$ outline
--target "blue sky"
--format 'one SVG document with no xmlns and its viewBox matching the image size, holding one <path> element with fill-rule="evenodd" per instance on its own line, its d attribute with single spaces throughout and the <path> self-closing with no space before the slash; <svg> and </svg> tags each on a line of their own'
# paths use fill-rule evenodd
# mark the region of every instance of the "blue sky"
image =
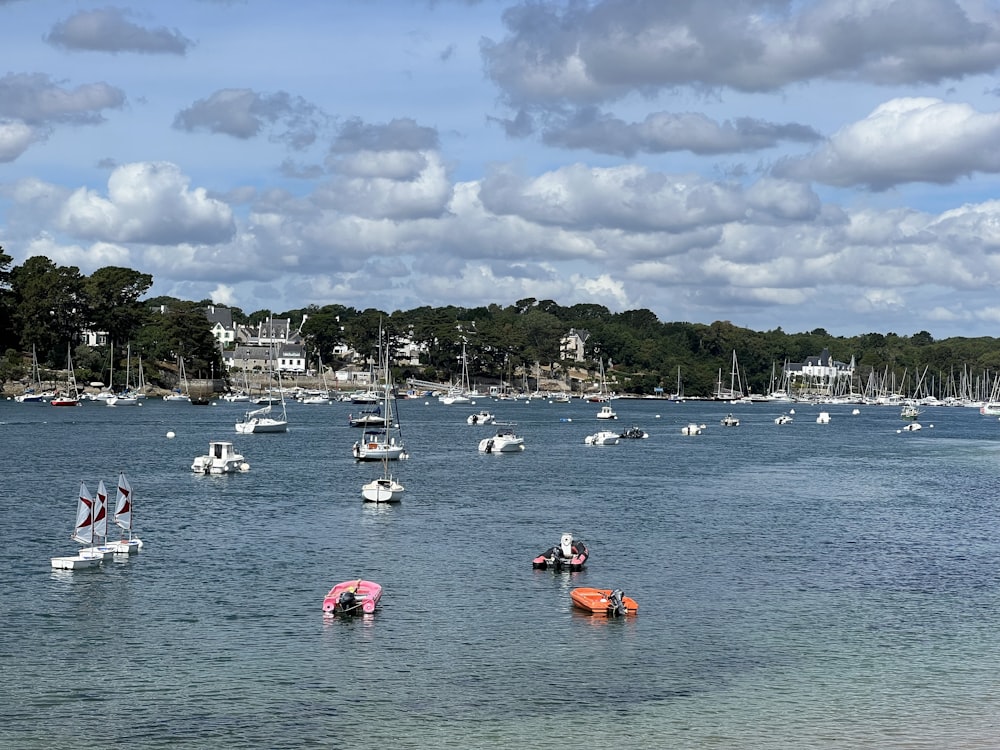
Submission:
<svg viewBox="0 0 1000 750">
<path fill-rule="evenodd" d="M 1000 97 L 1000 3 L 981 0 L 719 0 L 403 1 L 371 0 L 104 3 L 0 0 L 5 65 L 0 71 L 0 243 L 17 264 L 37 254 L 88 273 L 108 264 L 132 267 L 154 275 L 153 293 L 275 311 L 326 303 L 390 311 L 421 306 L 509 304 L 524 298 L 604 305 L 614 312 L 648 307 L 663 321 L 729 322 L 759 330 L 809 331 L 820 326 L 837 335 L 929 331 L 934 337 L 1000 335 Z"/>
</svg>

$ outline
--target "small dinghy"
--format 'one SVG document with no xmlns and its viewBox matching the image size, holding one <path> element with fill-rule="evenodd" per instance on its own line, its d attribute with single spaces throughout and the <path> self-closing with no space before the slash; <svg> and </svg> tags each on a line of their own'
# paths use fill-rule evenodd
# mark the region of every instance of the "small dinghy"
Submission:
<svg viewBox="0 0 1000 750">
<path fill-rule="evenodd" d="M 546 550 L 533 559 L 533 569 L 545 569 L 551 566 L 557 571 L 565 569 L 571 571 L 578 571 L 582 569 L 589 556 L 589 550 L 582 541 L 573 539 L 572 533 L 564 533 L 560 539 L 560 543 Z"/>
<path fill-rule="evenodd" d="M 354 579 L 336 584 L 323 599 L 323 610 L 326 615 L 337 616 L 346 616 L 358 614 L 373 614 L 382 594 L 382 588 L 380 584 L 362 579 Z"/>
<path fill-rule="evenodd" d="M 620 433 L 620 438 L 627 439 L 647 439 L 649 436 L 647 432 L 637 426 L 633 426 Z"/>
<path fill-rule="evenodd" d="M 605 615 L 609 617 L 616 617 L 638 614 L 638 605 L 635 600 L 627 596 L 619 589 L 599 589 L 582 587 L 571 590 L 571 598 L 575 606 L 597 615 Z"/>
</svg>

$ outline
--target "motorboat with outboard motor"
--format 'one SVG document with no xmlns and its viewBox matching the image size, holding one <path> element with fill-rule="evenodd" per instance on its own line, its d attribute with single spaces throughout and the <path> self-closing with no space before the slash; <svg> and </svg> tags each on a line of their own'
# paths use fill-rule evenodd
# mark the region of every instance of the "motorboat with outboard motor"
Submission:
<svg viewBox="0 0 1000 750">
<path fill-rule="evenodd" d="M 544 551 L 533 559 L 533 569 L 544 569 L 551 567 L 557 571 L 561 570 L 578 571 L 582 569 L 589 556 L 589 551 L 586 545 L 580 540 L 574 539 L 572 533 L 565 533 L 561 535 L 559 543 Z"/>
</svg>

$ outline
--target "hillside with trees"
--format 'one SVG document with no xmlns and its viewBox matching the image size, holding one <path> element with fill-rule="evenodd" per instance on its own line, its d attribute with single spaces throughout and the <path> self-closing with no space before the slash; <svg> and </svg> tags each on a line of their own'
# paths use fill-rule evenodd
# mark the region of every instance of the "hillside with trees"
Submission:
<svg viewBox="0 0 1000 750">
<path fill-rule="evenodd" d="M 408 341 L 421 346 L 420 365 L 398 363 L 393 370 L 396 383 L 411 378 L 445 383 L 459 376 L 464 346 L 471 377 L 478 382 L 520 381 L 521 373 L 563 379 L 582 370 L 593 374 L 602 360 L 619 391 L 641 394 L 674 391 L 679 371 L 687 396 L 711 396 L 721 371 L 728 379 L 733 352 L 737 352 L 746 389 L 766 393 L 773 374 L 787 362 L 801 362 L 827 348 L 833 358 L 847 363 L 853 358 L 860 378 L 873 373 L 911 391 L 922 372 L 928 390 L 943 396 L 964 376 L 991 384 L 1000 370 L 1000 347 L 995 337 L 935 339 L 926 330 L 908 335 L 869 333 L 848 337 L 833 336 L 822 329 L 798 333 L 752 331 L 721 320 L 708 324 L 659 320 L 651 310 L 641 309 L 614 313 L 595 303 L 563 306 L 554 301 L 529 298 L 504 306 L 417 308 L 405 311 L 361 310 L 341 305 L 309 306 L 285 311 L 258 310 L 248 314 L 231 307 L 234 322 L 253 325 L 272 316 L 304 323 L 301 330 L 314 366 L 318 354 L 326 365 L 343 365 L 334 354 L 335 347 L 346 347 L 364 358 L 375 357 L 380 327 L 395 348 Z M 181 356 L 192 378 L 223 374 L 221 358 L 204 312 L 212 300 L 192 301 L 165 297 L 142 299 L 153 283 L 152 276 L 125 268 L 106 266 L 85 277 L 75 266 L 60 266 L 45 257 L 33 256 L 17 267 L 0 247 L 0 382 L 25 378 L 33 348 L 42 366 L 59 369 L 65 361 L 67 343 L 72 345 L 79 378 L 99 379 L 108 366 L 110 344 L 123 348 L 127 344 L 144 359 L 147 382 L 171 381 Z M 584 363 L 561 359 L 560 340 L 571 329 L 588 332 Z M 82 330 L 106 332 L 108 345 L 88 346 L 80 343 Z"/>
</svg>

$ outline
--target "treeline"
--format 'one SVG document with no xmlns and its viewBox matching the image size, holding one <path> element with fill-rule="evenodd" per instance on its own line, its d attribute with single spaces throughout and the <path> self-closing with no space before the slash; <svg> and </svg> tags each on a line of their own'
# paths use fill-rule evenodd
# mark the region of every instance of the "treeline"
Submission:
<svg viewBox="0 0 1000 750">
<path fill-rule="evenodd" d="M 342 365 L 333 351 L 342 346 L 375 360 L 381 331 L 394 349 L 409 341 L 421 347 L 420 365 L 398 364 L 393 371 L 397 383 L 409 378 L 441 382 L 457 379 L 464 347 L 472 380 L 481 383 L 505 380 L 518 386 L 523 372 L 560 378 L 579 368 L 595 371 L 602 359 L 616 390 L 642 394 L 674 391 L 679 372 L 686 396 L 712 395 L 721 369 L 727 386 L 733 352 L 737 353 L 745 389 L 765 393 L 785 362 L 801 362 L 827 348 L 834 359 L 847 363 L 853 357 L 862 380 L 872 371 L 901 390 L 913 389 L 919 376 L 924 375 L 924 388 L 941 395 L 964 375 L 988 383 L 1000 369 L 1000 347 L 996 338 L 953 338 L 937 341 L 925 330 L 909 335 L 870 333 L 849 337 L 834 337 L 821 328 L 810 332 L 752 331 L 721 320 L 710 324 L 661 321 L 646 308 L 615 313 L 598 304 L 560 305 L 553 301 L 528 298 L 507 306 L 457 307 L 422 307 L 404 311 L 361 310 L 341 305 L 312 306 L 285 311 L 231 309 L 234 322 L 253 326 L 269 317 L 288 318 L 301 327 L 311 364 Z M 121 267 L 104 267 L 85 277 L 76 267 L 62 267 L 43 257 L 33 257 L 16 267 L 0 247 L 0 346 L 5 353 L 0 368 L 0 382 L 23 378 L 33 349 L 43 367 L 62 368 L 70 345 L 79 377 L 98 377 L 108 368 L 108 348 L 81 345 L 81 330 L 107 332 L 119 362 L 126 356 L 126 343 L 145 362 L 147 381 L 171 380 L 171 370 L 181 356 L 190 377 L 207 377 L 224 373 L 220 354 L 204 312 L 212 300 L 188 301 L 171 298 L 142 299 L 152 285 L 152 276 Z M 572 329 L 587 332 L 584 364 L 561 359 L 560 340 Z"/>
</svg>

